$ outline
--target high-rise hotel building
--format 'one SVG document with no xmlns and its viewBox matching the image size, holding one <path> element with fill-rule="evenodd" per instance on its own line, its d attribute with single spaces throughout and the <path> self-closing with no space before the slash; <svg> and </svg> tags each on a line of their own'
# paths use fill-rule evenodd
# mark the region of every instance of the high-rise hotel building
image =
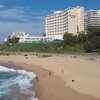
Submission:
<svg viewBox="0 0 100 100">
<path fill-rule="evenodd" d="M 100 10 L 88 10 L 90 11 L 86 11 L 85 16 L 85 31 L 87 31 L 87 28 L 91 26 L 100 26 Z"/>
<path fill-rule="evenodd" d="M 63 35 L 67 32 L 68 33 L 73 33 L 71 34 L 76 35 L 80 32 L 84 31 L 84 7 L 78 6 L 76 7 L 74 7 L 66 9 L 63 11 L 56 11 L 52 14 L 51 14 L 46 17 L 46 36 L 47 36 L 53 39 L 58 39 L 62 40 L 63 39 Z"/>
</svg>

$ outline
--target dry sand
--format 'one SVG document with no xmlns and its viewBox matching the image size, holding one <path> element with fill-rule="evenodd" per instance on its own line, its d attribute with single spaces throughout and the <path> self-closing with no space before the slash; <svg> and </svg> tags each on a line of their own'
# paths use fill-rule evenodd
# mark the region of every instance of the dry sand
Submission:
<svg viewBox="0 0 100 100">
<path fill-rule="evenodd" d="M 95 100 L 95 98 L 99 98 L 100 98 L 100 63 L 95 61 L 86 60 L 81 58 L 72 58 L 69 56 L 56 56 L 45 58 L 43 58 L 35 56 L 31 56 L 29 55 L 26 60 L 26 57 L 22 55 L 12 55 L 8 56 L 0 56 L 0 61 L 6 61 L 6 62 L 10 61 L 17 62 L 15 63 L 19 66 L 23 66 L 21 67 L 26 68 L 36 72 L 39 76 L 39 80 L 36 84 L 36 92 L 39 98 L 39 100 Z M 54 75 L 51 72 L 51 70 L 54 74 Z M 87 95 L 91 95 L 92 96 L 87 96 Z M 57 77 L 54 76 L 55 74 Z M 73 80 L 74 82 L 71 81 Z M 66 87 L 65 85 L 66 83 Z M 36 66 L 33 66 L 34 65 Z"/>
</svg>

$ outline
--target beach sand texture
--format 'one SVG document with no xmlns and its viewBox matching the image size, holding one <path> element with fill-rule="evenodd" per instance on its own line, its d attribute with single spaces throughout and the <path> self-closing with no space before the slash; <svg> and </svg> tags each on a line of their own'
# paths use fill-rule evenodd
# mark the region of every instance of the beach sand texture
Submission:
<svg viewBox="0 0 100 100">
<path fill-rule="evenodd" d="M 15 64 L 19 66 L 23 66 L 23 68 L 25 68 L 29 69 L 33 71 L 34 67 L 32 66 L 36 66 L 35 73 L 36 71 L 38 75 L 39 73 L 40 81 L 36 83 L 37 85 L 36 84 L 37 89 L 36 90 L 39 96 L 40 96 L 40 100 L 68 100 L 66 99 L 75 100 L 94 100 L 95 98 L 100 98 L 100 62 L 98 61 L 99 62 L 88 60 L 87 60 L 80 58 L 73 58 L 69 56 L 56 56 L 45 58 L 34 56 L 28 55 L 28 57 L 26 60 L 25 56 L 21 55 L 12 55 L 8 56 L 0 56 L 0 61 L 6 61 L 4 62 L 12 61 L 17 63 Z M 51 76 L 53 72 L 55 76 L 59 76 L 56 78 Z M 48 70 L 47 72 L 41 72 L 43 69 Z M 51 90 L 51 86 L 53 86 L 52 92 L 47 90 Z M 47 86 L 43 86 L 47 81 Z M 48 97 L 50 94 L 52 97 L 53 98 Z M 44 93 L 46 93 L 46 94 L 43 94 L 42 91 L 45 91 Z M 49 85 L 48 87 L 48 83 L 49 81 Z M 66 86 L 63 85 L 66 84 Z M 46 91 L 48 91 L 47 93 L 46 92 Z M 56 92 L 59 91 L 61 92 Z M 92 95 L 90 96 L 87 95 Z M 51 84 L 50 82 L 51 80 Z M 40 87 L 42 88 L 39 88 Z M 71 88 L 73 89 L 70 89 Z"/>
</svg>

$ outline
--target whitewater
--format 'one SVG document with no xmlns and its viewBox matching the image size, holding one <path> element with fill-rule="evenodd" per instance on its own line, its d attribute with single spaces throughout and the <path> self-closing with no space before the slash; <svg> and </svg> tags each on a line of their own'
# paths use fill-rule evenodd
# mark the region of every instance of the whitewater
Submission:
<svg viewBox="0 0 100 100">
<path fill-rule="evenodd" d="M 0 66 L 0 100 L 20 100 L 18 99 L 20 98 L 16 96 L 16 97 L 11 94 L 12 89 L 11 87 L 17 84 L 19 88 L 19 94 L 30 95 L 32 96 L 26 100 L 37 100 L 39 99 L 35 98 L 35 92 L 34 92 L 28 88 L 30 88 L 34 85 L 30 82 L 35 79 L 36 79 L 36 75 L 37 76 L 34 72 L 30 72 L 25 70 L 17 70 L 10 68 L 8 68 L 4 66 Z M 10 96 L 10 99 L 9 98 Z"/>
</svg>

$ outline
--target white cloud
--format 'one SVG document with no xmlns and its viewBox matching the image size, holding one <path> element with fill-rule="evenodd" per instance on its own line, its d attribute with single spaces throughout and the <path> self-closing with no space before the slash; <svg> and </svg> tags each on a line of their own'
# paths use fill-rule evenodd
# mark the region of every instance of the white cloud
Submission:
<svg viewBox="0 0 100 100">
<path fill-rule="evenodd" d="M 33 11 L 29 8 L 19 7 L 14 7 L 14 8 L 3 10 L 0 11 L 0 18 L 6 18 L 7 20 L 7 18 L 19 20 L 19 21 L 32 22 L 32 20 L 36 20 L 34 19 L 40 20 L 44 20 L 45 19 L 45 15 L 43 13 L 31 12 Z"/>
<path fill-rule="evenodd" d="M 2 38 L 3 36 L 3 38 L 8 36 L 11 35 L 12 32 L 17 31 L 24 31 L 32 35 L 42 35 L 44 33 L 45 29 L 44 28 L 44 24 L 40 22 L 29 23 L 25 23 L 23 24 L 24 23 L 10 22 L 3 22 L 5 23 L 0 23 L 0 38 Z"/>
<path fill-rule="evenodd" d="M 0 38 L 4 38 L 6 35 L 6 38 L 9 34 L 10 36 L 12 32 L 15 31 L 24 31 L 29 33 L 33 35 L 42 35 L 45 31 L 45 17 L 47 14 L 47 10 L 42 11 L 38 13 L 39 12 L 33 12 L 31 8 L 19 7 L 12 7 L 14 8 L 0 10 Z"/>
</svg>

